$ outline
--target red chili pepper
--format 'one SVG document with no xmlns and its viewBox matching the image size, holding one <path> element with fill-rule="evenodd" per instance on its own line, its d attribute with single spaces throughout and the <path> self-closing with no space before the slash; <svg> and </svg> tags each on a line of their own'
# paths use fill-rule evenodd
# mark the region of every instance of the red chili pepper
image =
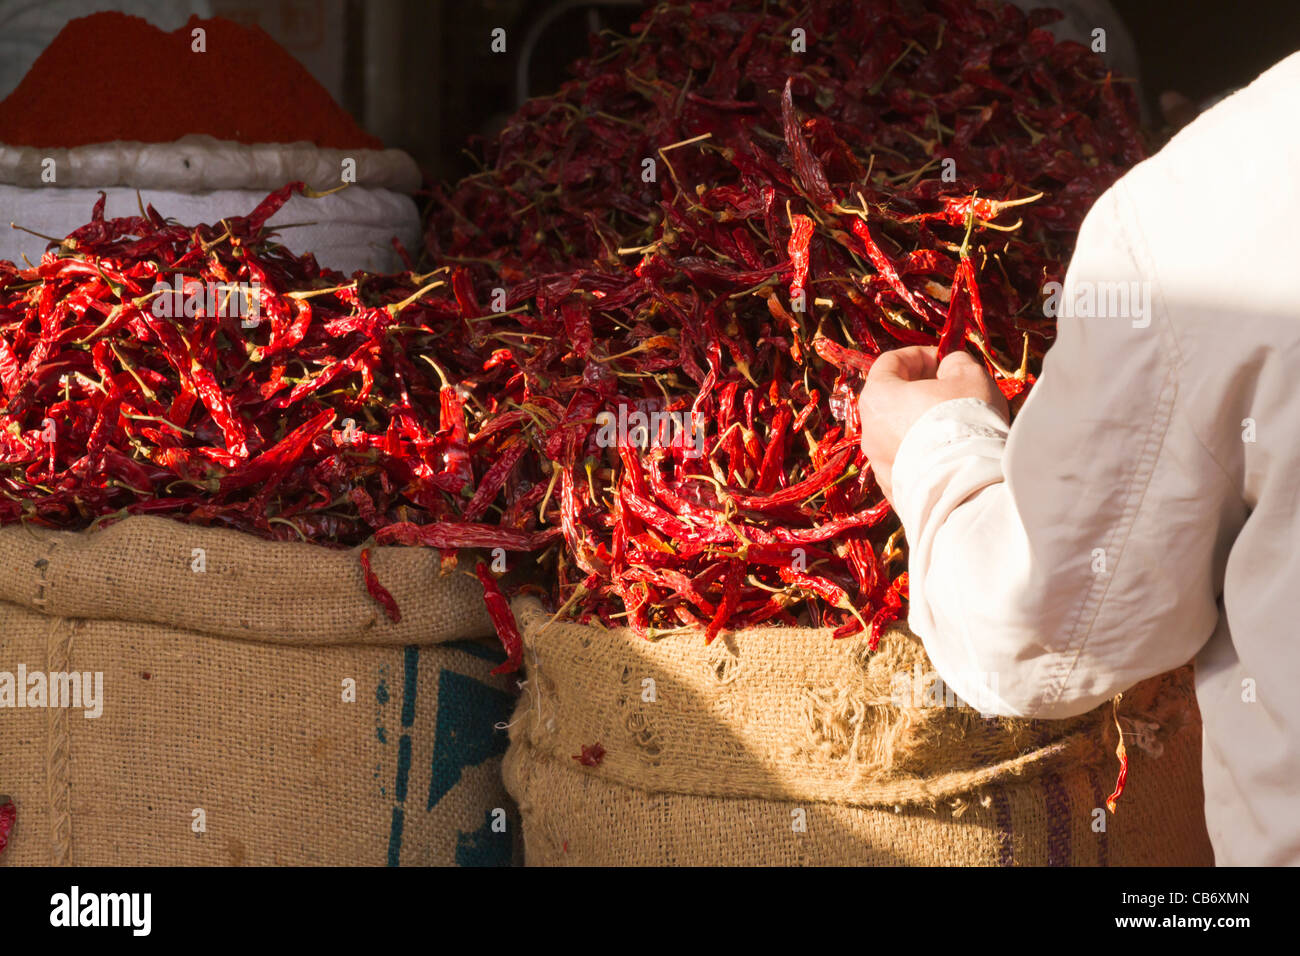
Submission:
<svg viewBox="0 0 1300 956">
<path fill-rule="evenodd" d="M 951 289 L 949 307 L 938 344 L 937 357 L 940 361 L 955 348 L 959 347 L 964 342 L 966 330 L 965 316 L 960 309 L 960 291 L 964 285 L 968 290 L 973 288 L 973 268 L 970 264 L 970 258 L 962 257 L 956 271 Z M 971 297 L 971 307 L 974 312 L 977 293 Z"/>
<path fill-rule="evenodd" d="M 5 398 L 12 398 L 21 386 L 24 379 L 21 366 L 8 342 L 4 337 L 0 335 L 0 383 L 3 387 Z"/>
<path fill-rule="evenodd" d="M 543 540 L 541 536 L 485 524 L 446 521 L 430 525 L 416 525 L 404 521 L 385 526 L 374 534 L 378 544 L 419 545 L 444 549 L 473 548 L 502 548 L 506 550 L 523 551 L 533 550 Z"/>
<path fill-rule="evenodd" d="M 466 494 L 473 485 L 473 467 L 469 450 L 469 442 L 463 405 L 454 387 L 445 386 L 439 390 L 440 424 L 439 437 L 443 443 L 441 468 L 433 480 L 439 487 L 453 494 Z"/>
<path fill-rule="evenodd" d="M 246 217 L 235 217 L 229 220 L 230 231 L 241 236 L 252 236 L 262 229 L 266 221 L 282 208 L 292 194 L 305 192 L 306 188 L 303 182 L 294 182 L 285 185 L 269 195 Z"/>
<path fill-rule="evenodd" d="M 1118 707 L 1123 695 L 1119 694 L 1113 699 L 1113 717 L 1117 732 L 1117 740 L 1116 755 L 1119 761 L 1119 768 L 1117 780 L 1114 791 L 1106 800 L 1107 808 L 1112 814 L 1116 812 L 1117 802 L 1125 790 L 1129 768 L 1129 761 L 1124 741 L 1124 733 L 1118 717 Z"/>
<path fill-rule="evenodd" d="M 723 581 L 723 592 L 714 614 L 705 631 L 706 644 L 711 643 L 726 625 L 739 602 L 741 586 L 744 574 L 744 562 L 732 561 L 729 565 Z"/>
<path fill-rule="evenodd" d="M 463 518 L 467 521 L 475 521 L 485 512 L 505 484 L 512 471 L 530 448 L 522 436 L 516 436 L 508 440 L 499 452 L 499 456 L 488 469 L 473 497 L 463 512 Z"/>
<path fill-rule="evenodd" d="M 470 274 L 465 268 L 457 268 L 452 271 L 452 286 L 458 305 L 465 316 L 471 318 L 481 316 L 482 310 L 477 299 Z"/>
<path fill-rule="evenodd" d="M 1001 201 L 988 198 L 978 198 L 974 196 L 943 197 L 941 211 L 908 217 L 908 221 L 931 219 L 941 221 L 951 225 L 964 225 L 973 217 L 975 221 L 988 222 L 995 219 L 1006 209 L 1032 203 L 1043 197 L 1043 193 L 1039 193 L 1022 199 Z"/>
<path fill-rule="evenodd" d="M 233 456 L 244 460 L 250 455 L 245 428 L 230 406 L 228 398 L 221 388 L 212 372 L 194 361 L 191 365 L 190 376 L 194 389 L 207 407 L 213 419 L 224 435 L 226 447 Z"/>
<path fill-rule="evenodd" d="M 782 567 L 779 573 L 782 580 L 794 585 L 811 591 L 834 606 L 846 608 L 851 606 L 851 601 L 846 591 L 838 585 L 826 578 L 804 572 L 797 571 L 787 567 Z"/>
<path fill-rule="evenodd" d="M 810 259 L 810 242 L 814 227 L 813 221 L 809 217 L 795 214 L 792 218 L 792 231 L 787 246 L 787 250 L 792 266 L 792 276 L 790 292 L 792 299 L 804 294 Z"/>
<path fill-rule="evenodd" d="M 259 497 L 265 498 L 299 460 L 306 448 L 332 425 L 337 413 L 328 409 L 318 413 L 255 458 L 244 463 L 221 479 L 219 490 L 223 494 L 254 485 L 261 485 Z"/>
<path fill-rule="evenodd" d="M 120 393 L 111 390 L 100 409 L 86 446 L 86 453 L 69 469 L 71 473 L 81 475 L 89 474 L 99 470 L 103 457 L 112 433 L 118 426 L 118 415 L 121 409 L 123 397 Z"/>
<path fill-rule="evenodd" d="M 673 516 L 648 499 L 625 487 L 620 493 L 621 500 L 631 513 L 643 521 L 671 538 L 685 543 L 706 542 L 727 544 L 735 540 L 734 534 L 724 528 L 710 527 L 698 527 Z"/>
<path fill-rule="evenodd" d="M 870 636 L 868 649 L 873 651 L 877 648 L 885 630 L 888 626 L 901 618 L 903 609 L 903 603 L 907 598 L 908 576 L 905 572 L 898 576 L 885 592 L 882 605 L 870 622 Z"/>
<path fill-rule="evenodd" d="M 800 130 L 792 99 L 792 78 L 787 78 L 781 100 L 782 123 L 785 141 L 793 159 L 796 173 L 810 197 L 824 209 L 829 209 L 836 201 L 820 162 L 809 148 Z"/>
<path fill-rule="evenodd" d="M 892 512 L 887 501 L 882 501 L 851 515 L 842 516 L 812 527 L 796 529 L 778 527 L 772 528 L 772 535 L 776 541 L 789 544 L 804 544 L 837 539 L 849 530 L 864 527 L 874 527 L 886 519 Z"/>
<path fill-rule="evenodd" d="M 507 656 L 507 660 L 490 672 L 495 675 L 516 672 L 521 665 L 523 658 L 523 642 L 508 602 L 485 561 L 478 561 L 475 568 L 475 573 L 483 587 L 487 611 Z"/>
<path fill-rule="evenodd" d="M 576 460 L 589 430 L 594 429 L 596 416 L 606 402 L 606 397 L 595 389 L 584 387 L 575 393 L 566 411 L 564 421 L 548 435 L 543 449 L 550 460 L 570 464 Z"/>
<path fill-rule="evenodd" d="M 565 332 L 576 356 L 585 359 L 592 349 L 593 335 L 589 311 L 583 302 L 566 299 L 561 305 L 561 311 Z"/>
<path fill-rule="evenodd" d="M 919 318 L 930 320 L 936 316 L 936 310 L 906 286 L 893 264 L 876 243 L 872 237 L 866 221 L 859 218 L 852 221 L 852 229 L 861 241 L 873 265 L 878 273 Z"/>
<path fill-rule="evenodd" d="M 813 341 L 814 349 L 819 356 L 831 364 L 839 368 L 848 368 L 865 375 L 870 369 L 875 359 L 875 355 L 867 354 L 841 345 L 822 335 L 816 335 Z"/>
<path fill-rule="evenodd" d="M 996 384 L 1006 399 L 1010 401 L 1023 393 L 1036 382 L 1036 377 L 1031 374 L 1022 379 L 1018 377 L 1000 378 L 996 380 Z"/>
<path fill-rule="evenodd" d="M 965 267 L 965 280 L 964 287 L 969 297 L 971 313 L 982 337 L 987 340 L 988 332 L 985 326 L 983 307 L 978 285 L 974 264 L 969 258 L 964 258 L 959 266 L 958 271 Z"/>
<path fill-rule="evenodd" d="M 369 549 L 363 548 L 360 552 L 360 561 L 363 571 L 366 586 L 369 593 L 380 605 L 393 623 L 400 623 L 401 615 L 399 608 L 393 596 L 379 581 L 377 576 L 372 569 Z"/>
<path fill-rule="evenodd" d="M 577 761 L 584 766 L 594 768 L 600 765 L 606 753 L 605 749 L 599 742 L 591 745 L 583 745 L 581 748 L 581 753 L 572 757 Z"/>
<path fill-rule="evenodd" d="M 770 428 L 769 440 L 763 455 L 755 487 L 760 492 L 772 491 L 782 479 L 788 432 L 794 417 L 789 405 L 782 404 L 776 410 Z"/>
<path fill-rule="evenodd" d="M 16 818 L 16 805 L 8 795 L 0 794 L 0 855 L 4 852 L 8 845 Z"/>
<path fill-rule="evenodd" d="M 749 495 L 737 493 L 728 493 L 733 501 L 741 508 L 758 511 L 766 511 L 789 505 L 797 504 L 823 489 L 833 481 L 842 477 L 846 466 L 855 454 L 853 448 L 846 448 L 841 450 L 810 476 L 802 481 L 771 493 L 759 495 Z"/>
</svg>

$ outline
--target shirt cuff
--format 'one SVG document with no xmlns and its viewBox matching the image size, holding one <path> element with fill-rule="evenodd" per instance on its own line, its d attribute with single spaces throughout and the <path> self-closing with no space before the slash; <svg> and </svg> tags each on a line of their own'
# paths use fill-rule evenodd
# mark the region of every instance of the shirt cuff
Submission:
<svg viewBox="0 0 1300 956">
<path fill-rule="evenodd" d="M 940 403 L 927 411 L 906 432 L 897 450 L 892 475 L 895 503 L 909 541 L 919 540 L 928 521 L 937 517 L 941 523 L 951 509 L 979 490 L 1002 479 L 1001 460 L 1010 428 L 992 405 L 976 398 L 959 398 Z"/>
</svg>

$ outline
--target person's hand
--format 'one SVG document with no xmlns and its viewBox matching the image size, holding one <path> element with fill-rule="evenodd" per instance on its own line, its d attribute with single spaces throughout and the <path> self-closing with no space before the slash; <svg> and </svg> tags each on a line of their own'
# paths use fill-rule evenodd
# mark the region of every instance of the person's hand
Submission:
<svg viewBox="0 0 1300 956">
<path fill-rule="evenodd" d="M 861 425 L 861 446 L 886 497 L 893 504 L 892 469 L 898 448 L 907 431 L 929 408 L 952 399 L 977 398 L 993 406 L 1009 421 L 1007 402 L 995 382 L 982 365 L 964 351 L 951 352 L 941 363 L 936 362 L 937 348 L 914 346 L 885 352 L 877 358 L 868 373 L 859 401 Z"/>
</svg>

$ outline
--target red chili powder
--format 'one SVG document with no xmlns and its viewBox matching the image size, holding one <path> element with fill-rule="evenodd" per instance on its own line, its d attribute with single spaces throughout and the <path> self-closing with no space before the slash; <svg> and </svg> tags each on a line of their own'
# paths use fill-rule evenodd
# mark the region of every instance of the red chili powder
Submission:
<svg viewBox="0 0 1300 956">
<path fill-rule="evenodd" d="M 170 142 L 193 132 L 245 143 L 283 143 L 307 141 L 323 147 L 380 149 L 382 142 L 364 132 L 302 65 L 260 28 L 251 28 L 220 18 L 201 20 L 194 16 L 183 28 L 167 34 L 142 19 L 117 12 L 103 12 L 70 21 L 35 62 L 20 84 L 0 105 L 0 143 L 42 147 L 68 147 L 110 141 Z M 192 51 L 192 30 L 198 26 L 206 30 L 206 52 Z"/>
</svg>

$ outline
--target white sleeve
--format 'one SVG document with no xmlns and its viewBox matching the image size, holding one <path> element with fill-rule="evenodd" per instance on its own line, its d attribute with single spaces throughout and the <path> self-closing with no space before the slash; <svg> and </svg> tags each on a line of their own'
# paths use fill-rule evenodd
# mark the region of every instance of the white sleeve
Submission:
<svg viewBox="0 0 1300 956">
<path fill-rule="evenodd" d="M 1143 283 L 1126 315 L 1078 317 L 1063 313 L 1042 374 L 1010 430 L 991 407 L 975 399 L 951 400 L 932 409 L 909 429 L 898 450 L 893 475 L 896 504 L 910 544 L 910 627 L 922 640 L 940 676 L 964 700 L 984 712 L 1013 716 L 1063 717 L 1085 712 L 1139 681 L 1186 663 L 1209 637 L 1218 618 L 1216 580 L 1223 543 L 1221 523 L 1214 518 L 1234 489 L 1198 440 L 1179 409 L 1179 353 L 1160 290 L 1147 263 L 1122 183 L 1103 196 L 1084 222 L 1060 300 L 1086 308 L 1086 288 L 1106 296 L 1115 283 Z"/>
</svg>

